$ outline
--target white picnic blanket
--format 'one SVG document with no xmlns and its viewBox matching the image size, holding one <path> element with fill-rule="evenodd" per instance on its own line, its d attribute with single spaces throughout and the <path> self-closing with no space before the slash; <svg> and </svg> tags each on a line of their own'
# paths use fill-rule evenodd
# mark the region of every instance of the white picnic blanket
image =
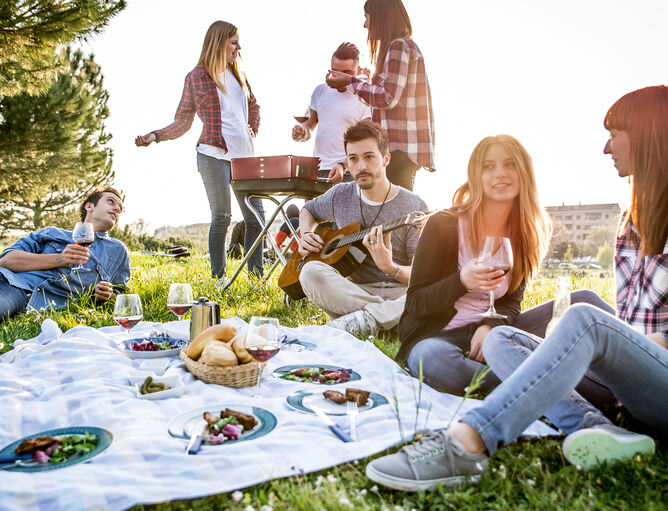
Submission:
<svg viewBox="0 0 668 511">
<path fill-rule="evenodd" d="M 401 442 L 398 423 L 392 408 L 393 395 L 397 397 L 405 437 L 413 432 L 417 407 L 419 411 L 417 429 L 444 427 L 450 420 L 461 399 L 423 386 L 421 403 L 415 403 L 419 384 L 373 345 L 328 327 L 313 326 L 282 330 L 289 335 L 317 344 L 317 351 L 282 351 L 267 364 L 262 390 L 273 397 L 251 399 L 252 389 L 235 389 L 206 384 L 193 378 L 178 357 L 171 357 L 166 375 L 179 374 L 188 387 L 181 397 L 152 401 L 138 399 L 127 378 L 128 372 L 139 368 L 141 361 L 128 359 L 117 346 L 125 338 L 119 327 L 94 328 L 78 326 L 62 334 L 54 322 L 46 319 L 39 336 L 29 341 L 17 341 L 15 349 L 0 357 L 0 448 L 22 437 L 50 429 L 72 426 L 97 426 L 111 431 L 114 441 L 106 451 L 86 463 L 40 473 L 0 472 L 0 509 L 44 510 L 61 509 L 124 509 L 139 503 L 147 504 L 227 492 L 273 479 L 322 469 L 372 455 Z M 363 378 L 353 385 L 385 395 L 391 404 L 360 413 L 358 420 L 358 442 L 343 443 L 317 417 L 290 409 L 285 402 L 285 396 L 308 385 L 270 377 L 272 370 L 286 364 L 329 364 L 355 369 Z M 276 430 L 263 437 L 234 445 L 204 446 L 198 455 L 184 455 L 185 442 L 168 436 L 166 425 L 171 418 L 193 409 L 218 404 L 259 406 L 272 412 L 278 419 Z M 536 421 L 525 433 L 538 435 L 555 434 L 548 426 Z M 146 335 L 155 324 L 141 323 L 132 332 L 132 336 Z M 347 431 L 348 420 L 345 416 L 333 419 Z M 186 321 L 169 325 L 186 332 Z M 237 327 L 245 328 L 246 324 L 238 318 L 231 318 Z M 473 400 L 466 402 L 460 413 L 476 404 Z M 323 387 L 309 385 L 314 391 Z"/>
</svg>

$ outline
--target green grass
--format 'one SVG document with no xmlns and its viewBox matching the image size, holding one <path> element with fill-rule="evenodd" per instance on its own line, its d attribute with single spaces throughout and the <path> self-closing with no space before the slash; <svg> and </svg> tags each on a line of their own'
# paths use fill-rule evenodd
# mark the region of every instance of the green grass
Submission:
<svg viewBox="0 0 668 511">
<path fill-rule="evenodd" d="M 561 439 L 524 439 L 497 452 L 490 460 L 491 471 L 476 485 L 465 485 L 453 490 L 441 489 L 428 493 L 409 494 L 376 487 L 363 473 L 367 460 L 346 464 L 317 473 L 272 481 L 235 493 L 161 504 L 154 506 L 137 506 L 133 509 L 184 510 L 217 509 L 244 510 L 248 507 L 281 510 L 330 510 L 493 509 L 551 509 L 612 510 L 635 509 L 664 510 L 668 508 L 668 452 L 660 452 L 651 459 L 639 459 L 632 462 L 587 472 L 579 471 L 564 460 L 560 450 Z M 250 279 L 244 270 L 230 289 L 223 294 L 215 286 L 210 276 L 207 257 L 195 256 L 183 261 L 175 261 L 133 253 L 131 289 L 142 296 L 145 320 L 162 322 L 176 319 L 165 305 L 170 282 L 191 282 L 196 296 L 206 296 L 220 304 L 222 317 L 238 316 L 247 321 L 252 315 L 269 315 L 277 317 L 283 325 L 290 326 L 325 323 L 326 316 L 306 301 L 288 308 L 283 303 L 282 294 L 276 285 L 276 274 L 268 284 Z M 64 331 L 80 323 L 96 327 L 114 324 L 111 303 L 97 306 L 89 295 L 72 303 L 68 309 L 38 314 L 23 314 L 0 324 L 0 339 L 5 345 L 1 352 L 9 350 L 16 338 L 31 338 L 38 334 L 43 320 L 50 316 Z M 612 279 L 601 279 L 594 273 L 590 276 L 572 279 L 572 289 L 587 288 L 594 290 L 610 303 L 614 303 Z M 554 278 L 539 278 L 525 293 L 524 308 L 541 303 L 553 297 Z M 398 340 L 392 335 L 382 335 L 372 340 L 382 351 L 393 358 L 398 348 Z"/>
</svg>

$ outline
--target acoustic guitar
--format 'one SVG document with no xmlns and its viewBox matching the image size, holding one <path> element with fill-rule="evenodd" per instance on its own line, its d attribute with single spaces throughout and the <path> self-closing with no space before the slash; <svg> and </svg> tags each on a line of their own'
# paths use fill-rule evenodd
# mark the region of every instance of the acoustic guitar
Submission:
<svg viewBox="0 0 668 511">
<path fill-rule="evenodd" d="M 332 266 L 344 277 L 351 275 L 362 264 L 368 253 L 361 243 L 365 235 L 369 233 L 372 228 L 360 230 L 360 222 L 354 222 L 338 230 L 325 226 L 318 227 L 314 232 L 323 239 L 323 247 L 320 252 L 313 252 L 303 257 L 297 250 L 291 256 L 278 279 L 278 285 L 291 299 L 298 300 L 306 297 L 299 281 L 299 276 L 304 265 L 311 261 L 319 261 Z M 383 234 L 408 225 L 421 228 L 429 215 L 417 210 L 404 217 L 383 225 L 382 230 Z"/>
</svg>

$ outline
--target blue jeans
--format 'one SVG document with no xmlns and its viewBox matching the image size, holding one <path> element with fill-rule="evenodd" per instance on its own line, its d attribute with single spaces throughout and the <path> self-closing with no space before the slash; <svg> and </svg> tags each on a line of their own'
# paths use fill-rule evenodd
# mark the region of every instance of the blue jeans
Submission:
<svg viewBox="0 0 668 511">
<path fill-rule="evenodd" d="M 470 342 L 479 322 L 443 332 L 436 336 L 425 339 L 416 344 L 409 354 L 407 364 L 412 376 L 418 376 L 420 358 L 422 359 L 424 380 L 429 385 L 450 393 L 462 395 L 476 373 L 486 369 L 485 365 L 467 358 L 466 354 L 470 349 Z M 540 337 L 544 336 L 546 327 L 552 316 L 553 300 L 519 313 L 515 326 Z M 614 314 L 614 309 L 595 293 L 588 290 L 579 290 L 571 293 L 571 303 L 589 303 Z M 601 388 L 600 383 L 586 381 L 586 385 L 591 388 L 586 394 L 589 399 L 598 393 L 602 396 L 596 399 L 597 403 L 609 403 L 614 406 L 614 398 L 606 388 Z M 480 389 L 482 393 L 487 393 L 500 384 L 505 377 L 497 373 L 494 367 L 490 365 L 492 372 L 487 375 Z M 485 355 L 485 360 L 489 362 Z"/>
<path fill-rule="evenodd" d="M 226 259 L 226 237 L 231 219 L 231 196 L 230 192 L 231 174 L 231 165 L 229 161 L 219 159 L 198 153 L 197 158 L 197 165 L 205 187 L 211 213 L 211 221 L 209 233 L 209 246 L 212 274 L 213 278 L 220 278 L 225 275 Z M 244 248 L 247 253 L 262 230 L 261 226 L 244 201 L 245 194 L 234 193 L 241 210 L 246 226 L 244 242 Z M 259 276 L 263 274 L 262 257 L 262 242 L 256 249 L 248 261 L 248 271 Z M 264 221 L 264 211 L 261 199 L 255 198 L 249 200 Z"/>
<path fill-rule="evenodd" d="M 17 314 L 24 312 L 29 301 L 27 293 L 22 289 L 11 285 L 3 275 L 0 275 L 0 322 Z"/>
<path fill-rule="evenodd" d="M 475 429 L 481 436 L 490 455 L 499 447 L 513 442 L 528 425 L 557 405 L 570 422 L 581 425 L 586 411 L 598 412 L 593 406 L 572 391 L 589 369 L 621 400 L 632 415 L 650 428 L 660 431 L 668 429 L 668 355 L 668 351 L 614 316 L 586 304 L 576 304 L 568 310 L 553 331 L 523 363 L 477 407 L 466 413 L 461 420 Z M 513 327 L 495 328 L 488 337 Z M 491 355 L 486 342 L 483 349 L 485 356 Z"/>
</svg>

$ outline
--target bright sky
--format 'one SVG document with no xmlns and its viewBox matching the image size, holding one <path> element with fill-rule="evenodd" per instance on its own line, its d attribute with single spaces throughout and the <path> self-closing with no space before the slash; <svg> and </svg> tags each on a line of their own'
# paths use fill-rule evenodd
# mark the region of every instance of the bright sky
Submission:
<svg viewBox="0 0 668 511">
<path fill-rule="evenodd" d="M 415 189 L 433 209 L 449 206 L 453 191 L 465 181 L 468 158 L 477 141 L 486 136 L 507 132 L 520 140 L 532 156 L 543 206 L 578 203 L 627 202 L 627 184 L 618 178 L 610 157 L 601 153 L 608 134 L 601 125 L 604 114 L 614 101 L 627 92 L 644 86 L 667 83 L 668 1 L 664 0 L 500 0 L 436 1 L 404 0 L 413 26 L 413 37 L 424 54 L 432 93 L 436 128 L 436 173 L 418 171 Z M 311 0 L 250 0 L 243 2 L 207 0 L 128 0 L 128 7 L 99 35 L 83 46 L 94 52 L 104 74 L 111 114 L 106 126 L 112 138 L 116 184 L 126 193 L 124 224 L 143 218 L 153 227 L 210 221 L 208 202 L 196 165 L 195 146 L 202 128 L 197 117 L 190 131 L 179 139 L 137 149 L 133 142 L 135 135 L 164 127 L 172 121 L 182 91 L 184 76 L 196 65 L 206 29 L 219 18 L 239 26 L 245 70 L 261 109 L 261 127 L 255 143 L 256 156 L 280 154 L 312 155 L 312 142 L 299 143 L 291 141 L 292 116 L 305 112 L 313 89 L 324 80 L 333 51 L 342 41 L 356 42 L 368 64 L 362 0 L 315 1 Z M 238 207 L 234 204 L 233 219 L 241 218 Z"/>
</svg>

